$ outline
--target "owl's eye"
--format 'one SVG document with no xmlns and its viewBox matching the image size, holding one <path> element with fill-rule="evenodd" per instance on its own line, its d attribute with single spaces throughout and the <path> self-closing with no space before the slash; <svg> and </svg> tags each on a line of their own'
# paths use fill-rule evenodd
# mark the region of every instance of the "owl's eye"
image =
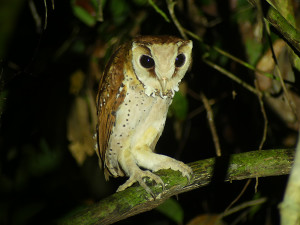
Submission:
<svg viewBox="0 0 300 225">
<path fill-rule="evenodd" d="M 153 59 L 149 56 L 145 55 L 142 55 L 140 58 L 140 64 L 145 68 L 150 68 L 154 67 L 155 63 Z"/>
<path fill-rule="evenodd" d="M 186 59 L 184 54 L 180 54 L 176 57 L 175 61 L 175 65 L 176 67 L 180 67 L 184 65 L 185 61 L 185 59 Z"/>
</svg>

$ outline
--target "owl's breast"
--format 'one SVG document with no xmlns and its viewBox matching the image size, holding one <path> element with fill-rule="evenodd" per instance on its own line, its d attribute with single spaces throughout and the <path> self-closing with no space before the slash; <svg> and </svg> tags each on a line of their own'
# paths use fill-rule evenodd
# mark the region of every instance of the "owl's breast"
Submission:
<svg viewBox="0 0 300 225">
<path fill-rule="evenodd" d="M 119 107 L 116 113 L 116 121 L 111 133 L 108 147 L 109 149 L 106 160 L 109 160 L 108 165 L 113 165 L 117 166 L 117 160 L 119 152 L 125 149 L 134 149 L 138 145 L 146 145 L 154 147 L 163 130 L 169 106 L 172 100 L 171 98 L 163 98 L 156 96 L 147 96 L 139 85 L 135 85 L 127 88 L 127 92 L 123 102 Z"/>
</svg>

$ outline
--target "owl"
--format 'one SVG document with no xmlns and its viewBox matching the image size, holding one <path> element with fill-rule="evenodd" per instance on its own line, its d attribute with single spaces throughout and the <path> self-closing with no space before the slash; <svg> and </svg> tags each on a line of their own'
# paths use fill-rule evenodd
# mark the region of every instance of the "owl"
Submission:
<svg viewBox="0 0 300 225">
<path fill-rule="evenodd" d="M 121 191 L 132 185 L 133 183 L 138 182 L 148 193 L 152 194 L 151 190 L 144 181 L 146 176 L 164 188 L 164 184 L 161 178 L 153 173 L 151 173 L 163 169 L 169 169 L 180 171 L 189 181 L 192 174 L 191 168 L 182 162 L 167 156 L 154 153 L 155 146 L 163 131 L 168 110 L 180 82 L 191 64 L 192 41 L 170 36 L 139 36 L 118 48 L 111 57 L 106 67 L 103 75 L 100 81 L 97 97 L 97 114 L 98 118 L 97 131 L 97 154 L 100 159 L 100 163 L 104 169 L 105 178 L 113 177 L 126 176 L 130 178 L 123 184 L 119 187 L 117 191 Z"/>
</svg>

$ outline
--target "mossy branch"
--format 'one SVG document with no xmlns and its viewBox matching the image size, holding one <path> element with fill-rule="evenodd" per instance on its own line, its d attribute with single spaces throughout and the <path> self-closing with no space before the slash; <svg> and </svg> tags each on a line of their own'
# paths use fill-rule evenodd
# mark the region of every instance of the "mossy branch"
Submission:
<svg viewBox="0 0 300 225">
<path fill-rule="evenodd" d="M 161 186 L 151 186 L 153 193 L 157 194 L 157 198 L 153 199 L 144 189 L 139 186 L 135 186 L 114 194 L 104 199 L 97 203 L 90 206 L 73 216 L 63 219 L 59 224 L 78 224 L 82 225 L 93 224 L 111 224 L 129 217 L 152 209 L 163 203 L 167 199 L 172 196 L 204 186 L 208 185 L 212 182 L 218 182 L 240 180 L 251 178 L 284 175 L 289 173 L 294 159 L 294 150 L 283 149 L 277 150 L 267 150 L 255 151 L 237 154 L 226 157 L 213 158 L 194 162 L 189 164 L 193 170 L 194 176 L 190 184 L 186 184 L 187 181 L 178 171 L 166 170 L 159 171 L 157 174 L 162 178 L 165 183 L 166 187 L 165 191 L 161 192 Z"/>
</svg>

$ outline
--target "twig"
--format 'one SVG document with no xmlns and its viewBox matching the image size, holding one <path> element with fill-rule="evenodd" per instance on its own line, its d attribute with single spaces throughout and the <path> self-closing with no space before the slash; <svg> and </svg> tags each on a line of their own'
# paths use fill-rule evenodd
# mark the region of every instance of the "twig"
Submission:
<svg viewBox="0 0 300 225">
<path fill-rule="evenodd" d="M 288 104 L 296 119 L 299 120 L 297 113 L 296 107 L 295 104 L 292 99 L 287 89 L 283 79 L 282 76 L 281 72 L 278 65 L 277 61 L 276 59 L 275 65 L 275 69 L 277 72 L 281 85 L 283 89 L 286 100 Z M 272 50 L 273 58 L 276 57 L 274 52 Z M 272 48 L 274 47 L 271 44 Z"/>
<path fill-rule="evenodd" d="M 148 3 L 153 7 L 156 12 L 162 16 L 165 20 L 165 21 L 169 23 L 170 21 L 170 20 L 166 14 L 157 6 L 153 0 L 148 0 Z"/>
<path fill-rule="evenodd" d="M 265 111 L 263 99 L 262 100 L 263 95 L 262 94 L 259 90 L 257 80 L 255 80 L 254 83 L 258 94 L 257 94 L 260 105 L 260 106 L 264 121 L 264 125 L 263 134 L 258 150 L 261 150 L 265 142 L 267 134 L 268 126 L 268 119 Z M 256 178 L 255 189 L 255 193 L 257 193 L 259 181 L 257 176 Z"/>
<path fill-rule="evenodd" d="M 260 106 L 261 112 L 263 116 L 264 120 L 264 126 L 263 135 L 259 145 L 258 150 L 261 150 L 265 142 L 267 137 L 268 127 L 268 120 L 264 105 L 264 102 L 262 98 L 263 96 L 261 92 L 259 91 L 258 86 L 257 80 L 254 80 L 254 84 L 257 91 L 257 95 L 259 104 Z M 257 193 L 258 185 L 258 177 L 255 177 L 255 188 L 254 186 L 255 193 Z"/>
<path fill-rule="evenodd" d="M 36 9 L 36 7 L 33 1 L 34 0 L 29 0 L 28 5 L 29 3 L 29 8 L 31 12 L 31 13 L 36 25 L 36 29 L 38 33 L 40 33 L 42 29 L 41 28 L 41 23 L 42 25 L 41 19 Z"/>
<path fill-rule="evenodd" d="M 266 114 L 263 101 L 262 97 L 263 97 L 262 93 L 259 91 L 258 86 L 257 80 L 255 80 L 254 83 L 257 90 L 257 94 L 261 109 L 262 115 L 263 115 L 264 123 L 264 127 L 263 134 L 258 150 L 261 150 L 265 142 L 267 134 L 268 123 L 268 119 Z"/>
<path fill-rule="evenodd" d="M 267 199 L 265 198 L 262 198 L 258 199 L 250 201 L 245 202 L 233 208 L 229 209 L 229 210 L 224 212 L 224 214 L 222 214 L 222 217 L 225 217 L 232 214 L 237 212 L 245 208 L 258 205 L 263 203 L 266 202 Z"/>
<path fill-rule="evenodd" d="M 242 190 L 239 194 L 229 205 L 225 210 L 223 213 L 223 216 L 227 215 L 229 214 L 227 214 L 229 210 L 232 206 L 233 205 L 238 201 L 246 190 L 249 185 L 251 181 L 251 179 L 248 179 Z"/>
<path fill-rule="evenodd" d="M 97 13 L 96 17 L 99 22 L 103 22 L 104 21 L 103 16 L 103 2 L 102 0 L 98 0 L 97 3 L 98 7 L 97 8 Z"/>
<path fill-rule="evenodd" d="M 254 83 L 258 94 L 257 94 L 260 105 L 260 106 L 264 121 L 264 125 L 263 134 L 258 150 L 261 150 L 265 142 L 267 134 L 268 126 L 268 119 L 265 111 L 264 104 L 262 97 L 263 97 L 262 93 L 259 91 L 258 86 L 257 80 L 255 80 Z M 259 181 L 257 176 L 256 178 L 255 189 L 255 193 L 257 193 Z"/>
<path fill-rule="evenodd" d="M 254 207 L 259 204 L 261 204 L 265 202 L 266 200 L 266 198 L 260 198 L 262 199 L 254 200 L 249 202 L 245 202 L 245 206 L 244 208 L 246 208 L 248 203 L 254 202 L 253 203 L 253 205 L 249 205 L 249 206 L 253 206 L 252 207 L 244 211 L 238 215 L 238 217 L 229 225 L 236 225 L 241 223 L 239 222 L 242 222 L 247 216 L 247 215 L 251 214 L 251 212 L 253 208 Z M 235 212 L 239 212 L 238 211 L 243 209 L 242 207 L 244 206 L 242 203 L 241 206 L 236 206 L 239 207 L 241 207 L 236 209 L 237 211 Z M 237 208 L 236 207 L 234 208 L 233 209 Z M 234 212 L 233 212 L 231 213 L 236 213 Z M 258 202 L 255 202 L 256 201 Z"/>
<path fill-rule="evenodd" d="M 208 100 L 204 94 L 204 93 L 201 92 L 200 95 L 201 98 L 205 108 L 207 112 L 207 117 L 209 125 L 213 139 L 214 145 L 215 145 L 216 153 L 217 156 L 221 156 L 221 149 L 217 132 L 214 122 L 214 118 L 212 110 Z"/>
<path fill-rule="evenodd" d="M 187 39 L 187 35 L 185 33 L 184 29 L 179 22 L 175 15 L 174 8 L 174 7 L 176 3 L 176 1 L 170 0 L 166 0 L 168 7 L 169 13 L 172 19 L 172 20 L 179 31 L 181 35 L 184 39 Z"/>
<path fill-rule="evenodd" d="M 183 27 L 183 31 L 190 36 L 195 39 L 198 40 L 198 41 L 203 43 L 203 41 L 201 37 L 194 33 L 184 28 Z M 206 46 L 209 50 L 210 47 L 207 45 Z"/>
<path fill-rule="evenodd" d="M 213 49 L 222 55 L 223 55 L 229 58 L 243 66 L 251 70 L 259 73 L 267 77 L 278 80 L 280 79 L 270 73 L 266 72 L 260 70 L 248 63 L 236 57 L 225 51 L 221 49 L 216 46 L 210 46 L 204 43 L 203 42 L 202 38 L 190 31 L 184 28 L 183 28 L 185 33 L 192 37 L 193 38 L 204 44 L 204 46 L 208 49 L 206 50 Z"/>
<path fill-rule="evenodd" d="M 257 95 L 257 90 L 250 85 L 246 83 L 237 77 L 232 73 L 221 67 L 206 59 L 206 58 L 205 54 L 202 59 L 208 65 L 217 70 L 228 77 L 241 85 L 249 91 Z"/>
<path fill-rule="evenodd" d="M 277 77 L 270 73 L 266 72 L 260 70 L 248 63 L 236 57 L 225 51 L 221 49 L 216 46 L 213 46 L 212 48 L 219 53 L 229 58 L 243 66 L 251 70 L 259 73 L 267 77 L 274 79 L 279 80 Z"/>
<path fill-rule="evenodd" d="M 44 21 L 45 19 L 44 24 L 44 30 L 46 30 L 47 26 L 48 13 L 47 4 L 46 0 L 44 0 L 45 13 L 45 17 Z"/>
</svg>

